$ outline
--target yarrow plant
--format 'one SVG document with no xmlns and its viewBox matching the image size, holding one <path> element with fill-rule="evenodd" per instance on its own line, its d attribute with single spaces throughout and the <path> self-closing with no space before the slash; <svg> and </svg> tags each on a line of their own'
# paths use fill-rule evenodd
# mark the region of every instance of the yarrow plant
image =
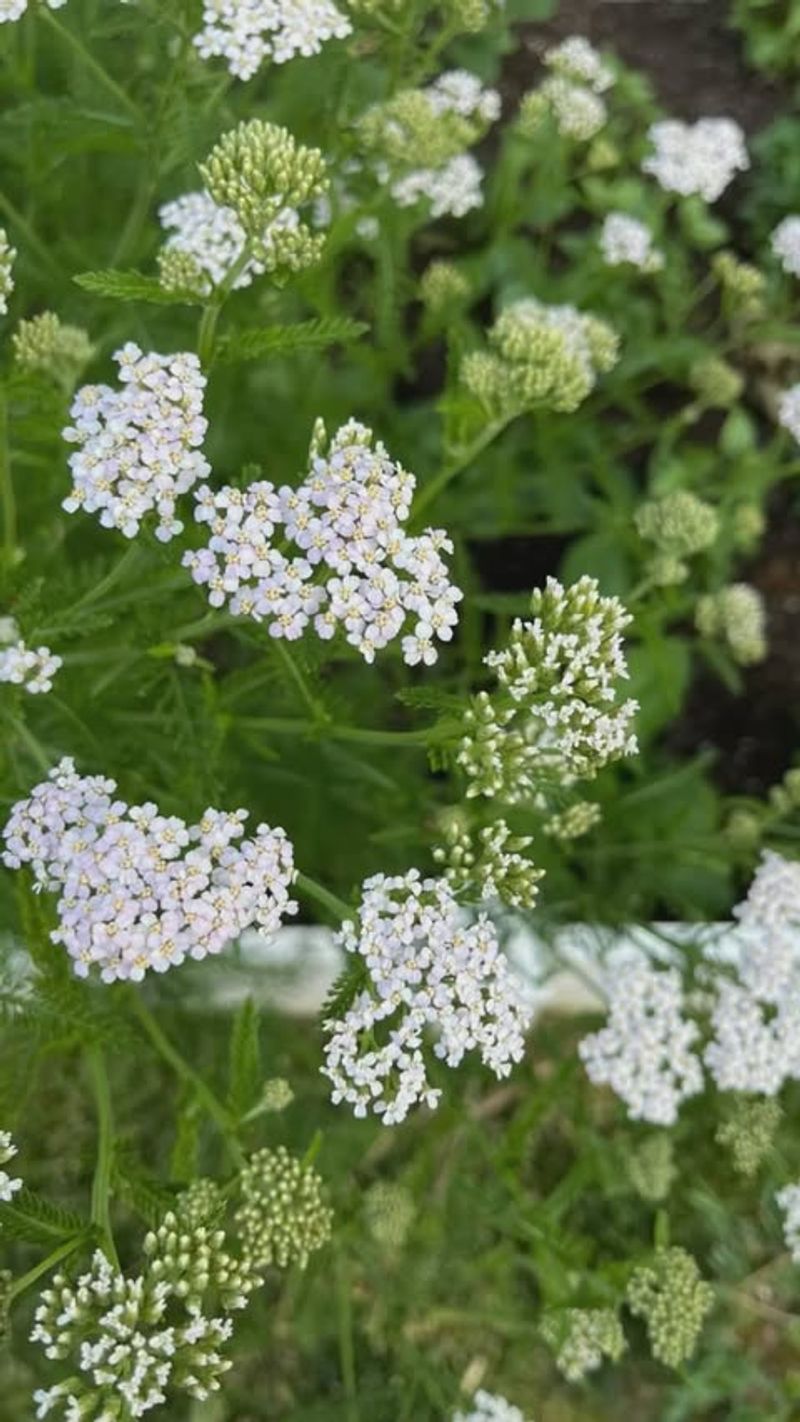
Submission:
<svg viewBox="0 0 800 1422">
<path fill-rule="evenodd" d="M 714 101 L 697 83 L 691 119 L 664 111 L 662 74 L 640 75 L 530 0 L 195 0 L 185 3 L 0 0 L 0 209 L 0 1116 L 0 1412 L 61 1422 L 131 1422 L 135 1417 L 529 1422 L 546 1416 L 792 1422 L 791 1321 L 797 1314 L 800 1034 L 800 770 L 796 748 L 797 538 L 792 516 L 800 425 L 800 360 L 792 280 L 798 273 L 797 120 L 766 122 L 779 82 L 745 105 L 716 36 Z M 630 6 L 631 51 L 645 16 Z"/>
</svg>

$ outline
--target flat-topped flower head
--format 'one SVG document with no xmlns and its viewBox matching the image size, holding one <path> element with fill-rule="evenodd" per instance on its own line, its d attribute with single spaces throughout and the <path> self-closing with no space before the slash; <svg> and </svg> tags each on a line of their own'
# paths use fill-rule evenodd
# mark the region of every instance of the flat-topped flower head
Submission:
<svg viewBox="0 0 800 1422">
<path fill-rule="evenodd" d="M 8 300 L 14 288 L 13 271 L 13 265 L 17 254 L 15 249 L 10 245 L 6 231 L 0 227 L 0 315 L 6 314 L 8 310 Z M 5 18 L 18 18 L 13 15 Z M 0 11 L 0 23 L 2 20 L 2 15 Z"/>
<path fill-rule="evenodd" d="M 795 1263 L 800 1263 L 800 1183 L 794 1183 L 786 1186 L 777 1192 L 775 1198 L 784 1216 L 783 1226 L 786 1245 Z"/>
<path fill-rule="evenodd" d="M 614 73 L 612 69 L 584 36 L 571 36 L 566 38 L 557 45 L 546 49 L 544 56 L 544 63 L 558 74 L 570 80 L 584 84 L 597 93 L 605 92 L 614 85 Z"/>
<path fill-rule="evenodd" d="M 148 971 L 164 972 L 186 960 L 219 953 L 251 925 L 270 935 L 295 908 L 288 894 L 294 875 L 292 847 L 283 830 L 260 825 L 251 839 L 243 839 L 247 811 L 206 810 L 198 824 L 190 825 L 175 816 L 163 816 L 154 804 L 129 805 L 117 795 L 116 782 L 101 776 L 79 777 L 71 760 L 65 758 L 27 798 L 14 806 L 4 830 L 3 864 L 14 870 L 29 865 L 37 888 L 56 894 L 58 923 L 50 938 L 67 950 L 77 975 L 86 976 L 95 968 L 106 983 L 120 978 L 140 981 Z"/>
<path fill-rule="evenodd" d="M 47 311 L 28 320 L 21 320 L 12 337 L 15 363 L 19 369 L 48 376 L 65 389 L 71 392 L 79 375 L 92 358 L 94 349 L 87 332 L 82 328 L 62 323 L 55 313 Z"/>
<path fill-rule="evenodd" d="M 343 1017 L 327 1020 L 324 1074 L 332 1081 L 334 1102 L 347 1102 L 359 1117 L 375 1111 L 387 1125 L 401 1122 L 417 1102 L 435 1108 L 441 1093 L 430 1084 L 426 1062 L 429 1051 L 453 1068 L 459 1065 L 467 1052 L 476 1051 L 497 1077 L 505 1077 L 522 1056 L 527 1015 L 499 944 L 495 928 L 483 914 L 471 922 L 466 920 L 446 880 L 423 879 L 415 869 L 402 876 L 377 875 L 364 882 L 357 921 L 345 922 L 339 938 L 342 948 L 362 960 L 368 982 Z"/>
<path fill-rule="evenodd" d="M 0 683 L 8 683 L 20 686 L 29 694 L 41 694 L 49 692 L 52 688 L 53 680 L 63 663 L 60 657 L 52 653 L 48 647 L 29 648 L 21 639 L 9 645 L 0 647 Z"/>
<path fill-rule="evenodd" d="M 605 125 L 609 116 L 606 104 L 596 91 L 585 84 L 574 82 L 560 73 L 548 77 L 535 89 L 526 94 L 521 101 L 518 120 L 520 131 L 526 137 L 536 137 L 549 117 L 561 136 L 578 143 L 588 143 Z"/>
<path fill-rule="evenodd" d="M 489 352 L 475 351 L 464 358 L 460 373 L 462 382 L 480 399 L 490 413 L 507 416 L 540 406 L 564 412 L 574 411 L 594 388 L 599 373 L 612 369 L 618 357 L 619 343 L 616 332 L 603 321 L 570 305 L 548 306 L 532 297 L 519 300 L 504 308 L 488 332 Z"/>
<path fill-rule="evenodd" d="M 205 190 L 186 194 L 162 206 L 158 211 L 161 225 L 169 235 L 159 256 L 162 285 L 171 285 L 169 274 L 176 256 L 192 262 L 192 268 L 186 267 L 184 283 L 206 296 L 214 286 L 219 286 L 240 262 L 247 245 L 247 236 L 233 208 L 220 206 Z M 232 282 L 233 290 L 249 286 L 256 276 L 297 261 L 301 254 L 294 241 L 300 221 L 297 211 L 288 207 L 281 210 L 259 235 L 256 245 L 259 255 L 250 255 Z M 165 265 L 169 278 L 165 281 L 164 269 Z M 181 285 L 177 279 L 172 284 Z"/>
<path fill-rule="evenodd" d="M 468 1412 L 459 1411 L 454 1414 L 453 1422 L 530 1422 L 517 1407 L 501 1396 L 479 1389 L 473 1396 Z"/>
<path fill-rule="evenodd" d="M 800 216 L 792 215 L 783 219 L 775 228 L 771 237 L 771 247 L 786 272 L 796 276 L 800 276 Z"/>
<path fill-rule="evenodd" d="M 202 412 L 206 382 L 197 356 L 192 353 L 165 355 L 144 352 L 130 342 L 113 356 L 119 368 L 121 388 L 117 391 L 104 384 L 83 386 L 76 394 L 70 413 L 73 423 L 62 431 L 64 439 L 78 448 L 68 459 L 74 485 L 62 506 L 70 513 L 82 508 L 97 515 L 101 524 L 133 538 L 148 515 L 156 515 L 155 534 L 163 542 L 169 541 L 184 528 L 176 513 L 178 498 L 211 472 L 201 448 L 208 426 Z"/>
<path fill-rule="evenodd" d="M 248 1269 L 259 1275 L 272 1266 L 285 1269 L 292 1265 L 304 1270 L 312 1253 L 321 1248 L 330 1238 L 333 1215 L 324 1198 L 321 1179 L 314 1169 L 301 1163 L 282 1146 L 261 1149 L 250 1157 L 239 1176 L 240 1203 L 234 1215 L 235 1228 L 241 1243 L 242 1257 Z"/>
<path fill-rule="evenodd" d="M 653 175 L 664 190 L 686 196 L 698 194 L 711 204 L 719 198 L 737 174 L 750 166 L 744 134 L 738 123 L 729 118 L 703 118 L 692 124 L 672 119 L 660 121 L 651 126 L 648 135 L 653 150 L 642 162 L 643 171 Z"/>
<path fill-rule="evenodd" d="M 413 536 L 405 532 L 415 481 L 365 427 L 351 420 L 332 437 L 326 450 L 319 443 L 311 453 L 307 477 L 298 487 L 278 487 L 264 479 L 247 487 L 198 490 L 196 520 L 210 525 L 208 546 L 183 555 L 195 581 L 207 587 L 210 604 L 266 623 L 271 636 L 296 640 L 310 627 L 325 641 L 338 632 L 369 662 L 390 643 L 400 638 L 404 660 L 411 665 L 435 662 L 438 642 L 451 640 L 461 593 L 450 581 L 443 555 L 453 548 L 444 532 L 432 528 Z"/>
<path fill-rule="evenodd" d="M 22 1188 L 23 1183 L 22 1179 L 10 1176 L 4 1168 L 0 1168 L 0 1202 L 9 1203 L 13 1200 L 13 1196 Z M 17 1154 L 17 1148 L 9 1132 L 0 1130 L 0 1167 L 5 1167 Z"/>
<path fill-rule="evenodd" d="M 701 598 L 697 605 L 695 620 L 698 631 L 706 638 L 719 638 L 725 642 L 734 660 L 745 667 L 764 661 L 768 650 L 766 635 L 766 615 L 763 597 L 757 589 L 745 583 L 736 583 Z"/>
<path fill-rule="evenodd" d="M 194 37 L 194 43 L 202 58 L 223 58 L 231 74 L 242 80 L 251 79 L 266 62 L 283 64 L 298 56 L 316 55 L 329 41 L 348 37 L 352 29 L 349 19 L 332 0 L 204 0 L 203 27 Z"/>
<path fill-rule="evenodd" d="M 646 224 L 626 214 L 616 212 L 606 215 L 600 237 L 600 245 L 604 262 L 610 266 L 630 265 L 648 274 L 662 269 L 664 265 L 664 254 L 654 247 L 652 234 Z"/>
<path fill-rule="evenodd" d="M 556 1365 L 559 1371 L 569 1382 L 576 1383 L 600 1367 L 605 1358 L 615 1362 L 620 1360 L 627 1346 L 618 1314 L 612 1309 L 565 1308 L 549 1310 L 544 1316 L 540 1329 L 543 1339 L 554 1350 Z"/>
<path fill-rule="evenodd" d="M 270 270 L 280 266 L 296 271 L 317 261 L 325 238 L 313 232 L 306 221 L 299 216 L 300 212 L 326 191 L 328 182 L 324 160 L 320 150 L 301 145 L 286 128 L 255 118 L 241 123 L 223 135 L 199 170 L 209 196 L 218 206 L 232 211 L 246 237 L 254 257 Z M 286 219 L 287 210 L 296 214 L 297 222 Z"/>
<path fill-rule="evenodd" d="M 630 727 L 637 703 L 617 700 L 617 682 L 628 676 L 621 635 L 631 618 L 617 598 L 603 598 L 594 579 L 584 577 L 567 589 L 552 577 L 531 596 L 531 620 L 515 619 L 507 648 L 489 653 L 483 660 L 498 682 L 494 691 L 478 693 L 467 712 L 457 760 L 469 779 L 468 796 L 498 796 L 511 803 L 527 800 L 549 785 L 593 777 L 604 765 L 636 751 L 638 745 Z"/>
<path fill-rule="evenodd" d="M 625 1102 L 630 1118 L 669 1126 L 676 1121 L 681 1103 L 703 1089 L 702 1065 L 694 1047 L 699 1037 L 698 1025 L 684 1016 L 684 997 L 679 973 L 673 969 L 656 969 L 643 960 L 624 967 L 624 971 L 609 974 L 606 985 L 608 997 L 608 1021 L 602 1029 L 580 1041 L 579 1052 L 590 1080 L 598 1085 L 608 1085 Z"/>
<path fill-rule="evenodd" d="M 800 444 L 800 382 L 784 391 L 780 396 L 778 408 L 778 422 L 791 433 L 795 440 Z"/>
<path fill-rule="evenodd" d="M 659 1361 L 670 1367 L 679 1368 L 693 1355 L 706 1316 L 715 1301 L 713 1287 L 701 1277 L 696 1261 L 687 1251 L 679 1247 L 657 1249 L 650 1263 L 639 1266 L 632 1275 L 627 1288 L 627 1302 L 632 1311 L 646 1322 L 652 1355 Z"/>
<path fill-rule="evenodd" d="M 387 185 L 396 203 L 407 208 L 425 202 L 433 219 L 446 215 L 461 216 L 482 203 L 482 169 L 467 150 L 483 136 L 501 112 L 498 92 L 484 87 L 476 76 L 462 69 L 443 73 L 424 89 L 402 90 L 385 103 L 373 106 L 363 115 L 358 127 L 361 144 L 374 159 L 379 180 Z"/>
<path fill-rule="evenodd" d="M 0 24 L 17 21 L 23 17 L 33 0 L 0 0 Z M 44 0 L 45 4 L 52 10 L 56 10 L 66 4 L 66 0 Z"/>
</svg>

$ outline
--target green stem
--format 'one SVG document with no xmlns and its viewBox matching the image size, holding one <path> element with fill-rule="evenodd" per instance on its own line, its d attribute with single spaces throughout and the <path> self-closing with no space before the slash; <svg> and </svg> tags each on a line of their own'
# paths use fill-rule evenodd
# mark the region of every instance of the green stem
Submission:
<svg viewBox="0 0 800 1422">
<path fill-rule="evenodd" d="M 339 1351 L 341 1375 L 345 1394 L 345 1410 L 346 1422 L 359 1422 L 359 1414 L 354 1345 L 352 1309 L 350 1285 L 342 1252 L 337 1249 L 335 1263 Z"/>
<path fill-rule="evenodd" d="M 414 502 L 412 509 L 412 518 L 416 522 L 424 509 L 438 497 L 454 478 L 470 465 L 494 440 L 509 424 L 513 416 L 507 416 L 488 423 L 476 438 L 466 446 L 427 483 L 423 486 Z"/>
<path fill-rule="evenodd" d="M 113 1119 L 110 1089 L 105 1063 L 101 1049 L 97 1046 L 87 1049 L 87 1062 L 92 1082 L 96 1105 L 98 1125 L 98 1145 L 91 1200 L 91 1218 L 101 1237 L 101 1245 L 107 1257 L 114 1267 L 119 1271 L 119 1262 L 113 1237 L 110 1218 L 110 1195 L 113 1154 Z"/>
<path fill-rule="evenodd" d="M 50 1271 L 84 1244 L 87 1238 L 86 1234 L 80 1234 L 60 1245 L 35 1266 L 15 1280 L 9 1290 L 7 1297 L 9 1304 Z"/>
<path fill-rule="evenodd" d="M 247 243 L 220 285 L 214 291 L 210 300 L 203 310 L 198 328 L 197 345 L 198 354 L 202 367 L 206 370 L 213 363 L 216 331 L 219 318 L 227 298 L 231 293 L 238 278 L 245 269 L 251 259 L 251 251 L 249 241 Z"/>
<path fill-rule="evenodd" d="M 16 503 L 11 468 L 8 435 L 8 414 L 6 393 L 3 389 L 0 393 L 0 507 L 2 507 L 3 531 L 3 549 L 11 565 L 16 547 L 17 529 Z"/>
<path fill-rule="evenodd" d="M 298 872 L 295 878 L 294 885 L 301 894 L 325 908 L 339 921 L 351 920 L 353 913 L 349 906 L 340 898 L 322 885 L 306 875 Z"/>
<path fill-rule="evenodd" d="M 38 13 L 73 51 L 83 64 L 95 77 L 140 124 L 143 120 L 143 116 L 138 106 L 94 57 L 85 46 L 78 36 L 56 19 L 50 9 L 39 7 Z"/>
<path fill-rule="evenodd" d="M 275 645 L 276 652 L 294 683 L 317 724 L 328 722 L 329 718 L 328 712 L 313 694 L 302 672 L 282 638 L 275 638 Z"/>
<path fill-rule="evenodd" d="M 129 1000 L 135 1015 L 157 1052 L 182 1082 L 192 1088 L 210 1116 L 218 1126 L 225 1139 L 234 1160 L 239 1164 L 242 1158 L 242 1153 L 235 1139 L 235 1123 L 230 1113 L 201 1077 L 189 1064 L 169 1040 L 137 991 L 130 992 Z"/>
<path fill-rule="evenodd" d="M 324 726 L 324 737 L 328 739 L 396 747 L 404 746 L 425 746 L 432 738 L 433 728 L 418 730 L 388 730 L 332 725 Z M 319 720 L 314 720 L 273 717 L 238 717 L 234 718 L 236 727 L 243 730 L 260 731 L 299 736 L 313 736 L 320 731 Z"/>
<path fill-rule="evenodd" d="M 15 733 L 28 750 L 32 758 L 45 775 L 48 775 L 52 767 L 52 762 L 38 740 L 29 729 L 23 720 L 15 717 L 9 717 L 9 722 Z"/>
</svg>

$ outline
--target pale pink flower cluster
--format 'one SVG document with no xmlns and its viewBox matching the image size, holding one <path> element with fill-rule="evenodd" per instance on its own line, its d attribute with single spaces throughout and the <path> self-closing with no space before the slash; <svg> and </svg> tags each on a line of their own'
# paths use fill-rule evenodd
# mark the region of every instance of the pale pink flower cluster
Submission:
<svg viewBox="0 0 800 1422">
<path fill-rule="evenodd" d="M 50 937 L 68 951 L 77 976 L 86 976 L 96 966 L 105 982 L 121 979 L 141 980 L 150 968 L 161 973 L 187 959 L 217 954 L 252 924 L 268 935 L 276 931 L 284 915 L 296 911 L 288 892 L 294 876 L 292 847 L 283 830 L 259 825 L 252 839 L 242 839 L 247 812 L 206 810 L 198 825 L 188 825 L 179 817 L 162 815 L 153 803 L 131 806 L 116 796 L 116 782 L 101 776 L 82 777 L 76 773 L 73 761 L 65 758 L 27 798 L 14 806 L 4 832 L 3 864 L 12 869 L 30 866 L 37 889 L 57 893 L 58 926 Z"/>
<path fill-rule="evenodd" d="M 157 514 L 156 536 L 166 543 L 184 527 L 176 516 L 176 500 L 211 472 L 201 448 L 208 424 L 201 411 L 206 382 L 197 356 L 191 353 L 169 355 L 145 354 L 132 342 L 115 353 L 122 388 L 117 391 L 104 384 L 83 386 L 77 393 L 70 412 L 73 424 L 64 429 L 63 438 L 79 447 L 69 460 L 74 486 L 62 506 L 70 513 L 82 508 L 97 515 L 103 527 L 119 529 L 126 537 L 134 538 L 147 514 Z"/>
<path fill-rule="evenodd" d="M 468 924 L 446 880 L 423 879 L 415 869 L 400 877 L 377 875 L 364 882 L 358 920 L 345 923 L 338 940 L 346 951 L 361 957 L 370 979 L 342 1018 L 327 1021 L 324 1074 L 332 1081 L 334 1102 L 347 1102 L 361 1118 L 372 1110 L 387 1124 L 399 1124 L 418 1101 L 435 1108 L 441 1093 L 430 1085 L 425 1054 L 427 1036 L 432 1038 L 434 1054 L 453 1068 L 459 1065 L 467 1052 L 474 1050 L 498 1077 L 506 1076 L 523 1055 L 527 1014 L 498 941 L 496 929 L 483 914 Z"/>
<path fill-rule="evenodd" d="M 232 75 L 244 80 L 252 78 L 266 60 L 281 65 L 298 55 L 309 56 L 319 53 L 323 45 L 332 39 L 348 37 L 352 29 L 350 22 L 331 0 L 204 0 L 203 27 L 193 42 L 203 58 L 221 57 L 225 60 Z"/>
<path fill-rule="evenodd" d="M 442 530 L 429 529 L 414 537 L 404 531 L 416 480 L 394 462 L 368 429 L 351 421 L 334 434 L 326 453 L 312 451 L 308 477 L 296 488 L 259 481 L 245 488 L 198 489 L 196 519 L 210 526 L 208 546 L 183 555 L 196 583 L 207 586 L 210 604 L 266 623 L 272 637 L 297 640 L 312 622 L 318 636 L 329 640 L 339 629 L 368 662 L 404 631 L 401 650 L 408 665 L 436 661 L 435 639 L 451 640 L 461 593 L 450 582 L 442 554 L 453 549 Z"/>
</svg>

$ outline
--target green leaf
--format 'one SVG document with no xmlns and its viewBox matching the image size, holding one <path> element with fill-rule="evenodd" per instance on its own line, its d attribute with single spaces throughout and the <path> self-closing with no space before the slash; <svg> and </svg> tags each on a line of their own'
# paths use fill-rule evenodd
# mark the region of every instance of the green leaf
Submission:
<svg viewBox="0 0 800 1422">
<path fill-rule="evenodd" d="M 80 1216 L 59 1206 L 23 1187 L 12 1196 L 11 1202 L 0 1204 L 0 1230 L 6 1236 L 29 1242 L 53 1245 L 56 1241 L 71 1238 L 89 1229 L 89 1223 Z"/>
<path fill-rule="evenodd" d="M 691 658 L 687 642 L 676 637 L 656 637 L 646 644 L 632 648 L 628 655 L 629 679 L 624 692 L 640 702 L 634 726 L 641 742 L 646 742 L 679 713 L 688 685 L 691 668 Z"/>
<path fill-rule="evenodd" d="M 150 1175 L 141 1167 L 132 1154 L 122 1146 L 116 1152 L 114 1161 L 113 1178 L 115 1188 L 147 1225 L 154 1228 L 161 1224 L 164 1216 L 174 1205 L 175 1197 L 156 1177 Z"/>
<path fill-rule="evenodd" d="M 367 987 L 369 982 L 369 974 L 362 958 L 353 958 L 345 967 L 333 983 L 323 1004 L 320 1014 L 320 1020 L 324 1022 L 330 1019 L 340 1019 L 351 1007 L 361 991 Z"/>
<path fill-rule="evenodd" d="M 324 348 L 331 345 L 350 343 L 358 339 L 370 329 L 366 324 L 343 317 L 317 318 L 291 325 L 280 324 L 250 329 L 239 329 L 228 333 L 220 339 L 217 350 L 217 359 L 226 364 L 258 359 L 264 356 Z"/>
<path fill-rule="evenodd" d="M 84 290 L 101 296 L 122 301 L 141 301 L 164 305 L 179 304 L 202 305 L 205 298 L 189 291 L 164 290 L 157 278 L 134 271 L 109 270 L 82 273 L 73 277 L 73 281 Z"/>
<path fill-rule="evenodd" d="M 241 1119 L 259 1100 L 263 1083 L 259 1037 L 259 1016 L 252 999 L 247 998 L 234 1020 L 230 1038 L 228 1103 L 232 1112 L 237 1119 Z"/>
</svg>

